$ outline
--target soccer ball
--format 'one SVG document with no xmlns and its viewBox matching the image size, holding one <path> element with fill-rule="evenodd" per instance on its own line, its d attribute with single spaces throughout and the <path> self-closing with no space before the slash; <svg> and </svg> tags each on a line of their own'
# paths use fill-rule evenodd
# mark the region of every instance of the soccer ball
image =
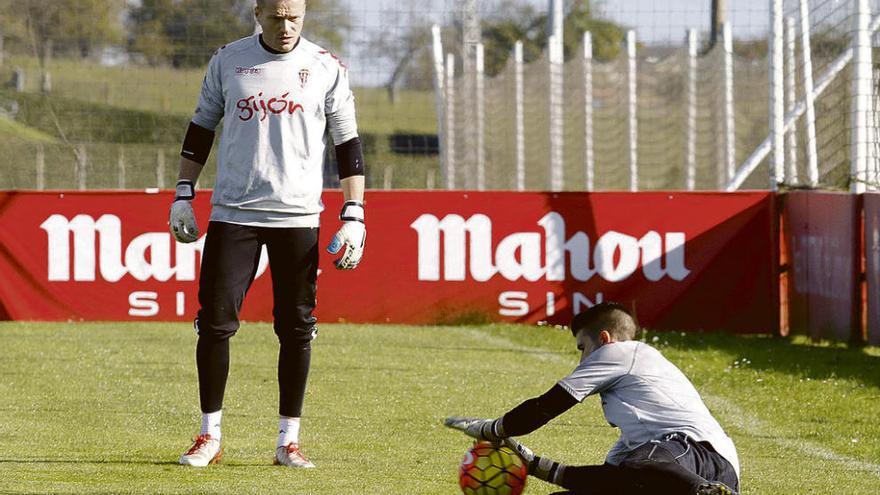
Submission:
<svg viewBox="0 0 880 495">
<path fill-rule="evenodd" d="M 488 442 L 478 442 L 466 452 L 459 471 L 459 482 L 464 495 L 518 495 L 522 493 L 525 487 L 527 476 L 527 467 L 524 461 L 516 452 L 505 446 L 495 446 Z"/>
</svg>

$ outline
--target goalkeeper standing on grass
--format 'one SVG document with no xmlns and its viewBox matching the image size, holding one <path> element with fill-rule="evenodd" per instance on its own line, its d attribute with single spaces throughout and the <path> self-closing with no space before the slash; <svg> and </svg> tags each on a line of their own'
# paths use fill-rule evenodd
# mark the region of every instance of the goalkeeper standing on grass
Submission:
<svg viewBox="0 0 880 495">
<path fill-rule="evenodd" d="M 357 131 L 354 101 L 345 67 L 334 55 L 300 36 L 306 11 L 306 0 L 257 0 L 254 12 L 263 32 L 231 43 L 217 50 L 209 62 L 196 111 L 184 139 L 175 199 L 170 210 L 170 227 L 178 242 L 196 242 L 199 233 L 191 204 L 196 193 L 194 187 L 211 148 L 216 127 L 225 116 L 219 147 L 216 182 L 202 260 L 199 291 L 200 310 L 195 321 L 198 338 L 196 354 L 202 420 L 201 431 L 190 448 L 180 457 L 180 464 L 202 467 L 219 460 L 221 453 L 221 410 L 230 361 L 229 340 L 239 328 L 238 312 L 257 269 L 262 247 L 267 246 L 272 277 L 274 329 L 280 343 L 278 367 L 280 429 L 274 463 L 292 467 L 315 467 L 299 448 L 300 419 L 310 363 L 311 343 L 317 332 L 315 316 L 319 219 L 323 181 L 322 168 L 328 128 L 335 147 L 345 202 L 340 215 L 342 225 L 327 250 L 333 255 L 345 250 L 334 265 L 346 270 L 355 268 L 362 257 L 365 238 L 363 198 L 364 182 L 363 154 Z"/>
<path fill-rule="evenodd" d="M 638 327 L 634 319 L 622 305 L 603 302 L 574 317 L 571 328 L 583 357 L 574 371 L 541 396 L 524 402 L 496 420 L 453 417 L 446 420 L 446 425 L 463 431 L 474 438 L 504 443 L 519 452 L 528 464 L 529 474 L 570 490 L 564 494 L 578 495 L 597 494 L 733 495 L 739 484 L 739 462 L 734 444 L 708 410 L 694 387 L 680 370 L 649 345 L 634 340 Z M 620 439 L 607 456 L 605 464 L 596 466 L 567 466 L 540 456 L 510 437 L 531 433 L 593 394 L 600 394 L 606 420 L 621 431 Z"/>
</svg>

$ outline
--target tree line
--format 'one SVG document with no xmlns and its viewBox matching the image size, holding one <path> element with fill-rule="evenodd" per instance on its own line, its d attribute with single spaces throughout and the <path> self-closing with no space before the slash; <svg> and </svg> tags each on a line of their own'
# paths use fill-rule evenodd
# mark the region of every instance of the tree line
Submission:
<svg viewBox="0 0 880 495">
<path fill-rule="evenodd" d="M 415 4 L 413 8 L 388 20 L 390 25 L 408 25 L 408 30 L 388 30 L 378 33 L 371 39 L 368 54 L 378 60 L 383 60 L 391 68 L 389 78 L 385 86 L 393 102 L 397 88 L 430 89 L 433 83 L 433 63 L 431 25 L 418 14 L 428 8 L 429 0 L 409 0 Z M 548 46 L 548 15 L 545 11 L 536 9 L 533 4 L 522 0 L 500 0 L 493 12 L 481 19 L 481 30 L 485 53 L 485 70 L 487 75 L 494 76 L 503 71 L 511 58 L 514 45 L 518 41 L 523 42 L 524 62 L 529 63 L 540 58 Z M 591 31 L 593 39 L 594 57 L 601 61 L 611 60 L 619 55 L 625 35 L 625 28 L 598 15 L 592 0 L 567 1 L 564 16 L 564 59 L 569 60 L 576 56 L 584 32 Z M 450 24 L 442 27 L 442 37 L 445 52 L 461 54 L 462 24 L 461 16 L 454 16 Z"/>
<path fill-rule="evenodd" d="M 177 68 L 202 66 L 216 49 L 226 43 L 253 33 L 255 28 L 253 13 L 254 0 L 0 0 L 0 33 L 8 47 L 37 57 L 42 61 L 54 56 L 87 58 L 107 46 L 119 47 L 152 65 L 163 65 Z M 342 45 L 350 25 L 349 14 L 340 5 L 340 0 L 309 0 L 309 37 L 332 46 Z"/>
<path fill-rule="evenodd" d="M 254 32 L 253 0 L 0 0 L 0 33 L 7 47 L 39 58 L 42 63 L 52 56 L 87 58 L 108 46 L 117 47 L 147 64 L 180 68 L 203 66 L 217 47 Z M 389 90 L 399 87 L 422 89 L 430 87 L 432 70 L 430 25 L 420 15 L 419 3 L 427 0 L 409 0 L 413 3 L 395 14 L 384 13 L 383 24 L 396 26 L 369 35 L 365 49 L 368 56 L 384 61 L 392 70 L 387 83 Z M 526 63 L 540 57 L 547 45 L 547 14 L 524 0 L 502 0 L 495 12 L 481 21 L 486 54 L 486 71 L 492 76 L 503 70 L 515 42 L 523 41 Z M 593 32 L 595 57 L 609 60 L 618 54 L 624 35 L 624 28 L 595 15 L 592 0 L 577 0 L 569 3 L 565 15 L 565 51 L 567 59 L 574 55 L 584 30 Z M 305 31 L 306 36 L 333 49 L 340 50 L 351 36 L 352 24 L 349 9 L 343 0 L 309 0 Z M 444 44 L 447 50 L 460 53 L 461 19 L 454 16 L 444 29 Z"/>
</svg>

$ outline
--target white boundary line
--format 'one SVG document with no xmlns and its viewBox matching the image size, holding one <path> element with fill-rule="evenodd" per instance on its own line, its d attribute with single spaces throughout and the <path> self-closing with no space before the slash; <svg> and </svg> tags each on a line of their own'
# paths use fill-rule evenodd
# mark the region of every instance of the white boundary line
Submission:
<svg viewBox="0 0 880 495">
<path fill-rule="evenodd" d="M 753 415 L 746 412 L 728 399 L 712 395 L 704 395 L 708 402 L 712 404 L 713 409 L 723 412 L 726 419 L 740 429 L 754 436 L 759 436 L 767 439 L 778 446 L 799 451 L 812 457 L 842 464 L 857 470 L 868 472 L 880 477 L 880 464 L 863 461 L 837 453 L 829 449 L 805 440 L 793 440 L 775 436 L 773 427 L 766 422 Z"/>
</svg>

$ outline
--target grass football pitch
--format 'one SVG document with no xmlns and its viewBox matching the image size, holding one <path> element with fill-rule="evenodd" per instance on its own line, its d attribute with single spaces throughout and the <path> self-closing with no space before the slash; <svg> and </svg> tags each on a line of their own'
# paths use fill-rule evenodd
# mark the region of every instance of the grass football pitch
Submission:
<svg viewBox="0 0 880 495">
<path fill-rule="evenodd" d="M 196 337 L 188 324 L 2 323 L 0 327 L 0 493 L 278 493 L 301 494 L 458 494 L 456 469 L 470 441 L 463 435 L 441 426 L 446 415 L 493 417 L 551 386 L 574 367 L 578 356 L 569 333 L 555 328 L 507 325 L 430 327 L 352 325 L 323 325 L 315 343 L 301 441 L 318 470 L 289 470 L 270 465 L 276 433 L 276 340 L 268 324 L 245 324 L 232 343 L 232 363 L 224 410 L 224 463 L 199 470 L 175 464 L 199 423 L 194 349 Z M 645 336 L 694 381 L 708 405 L 736 443 L 743 463 L 743 494 L 880 494 L 880 348 L 853 349 L 781 339 L 703 334 L 649 333 Z M 593 397 L 522 441 L 538 452 L 570 464 L 600 463 L 618 433 L 604 422 L 598 400 Z M 530 478 L 526 494 L 547 494 L 554 490 L 550 485 Z"/>
</svg>

